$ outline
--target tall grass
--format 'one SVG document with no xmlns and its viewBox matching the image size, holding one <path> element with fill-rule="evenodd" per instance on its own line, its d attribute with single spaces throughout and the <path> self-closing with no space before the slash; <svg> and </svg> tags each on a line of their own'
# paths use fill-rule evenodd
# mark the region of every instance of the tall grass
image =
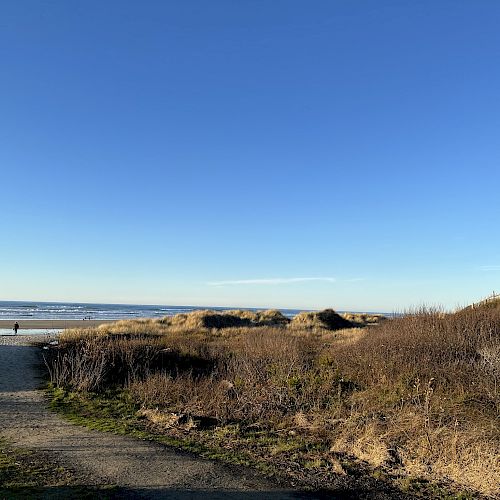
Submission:
<svg viewBox="0 0 500 500">
<path fill-rule="evenodd" d="M 489 493 L 500 492 L 500 432 L 499 428 L 500 402 L 499 379 L 500 357 L 500 309 L 483 308 L 448 314 L 426 310 L 387 322 L 359 340 L 356 345 L 330 347 L 330 355 L 336 367 L 342 367 L 343 373 L 359 382 L 364 389 L 351 396 L 352 417 L 345 422 L 345 430 L 336 444 L 337 449 L 356 449 L 357 455 L 373 462 L 393 459 L 404 465 L 407 470 L 422 474 L 431 471 Z M 355 432 L 349 437 L 349 430 L 354 428 Z"/>
<path fill-rule="evenodd" d="M 283 432 L 299 432 L 304 438 L 324 442 L 325 455 L 342 453 L 398 472 L 445 478 L 487 494 L 498 494 L 500 473 L 500 429 L 500 308 L 484 307 L 447 314 L 434 310 L 423 310 L 362 330 L 352 328 L 332 334 L 322 329 L 275 326 L 248 326 L 219 329 L 193 326 L 200 319 L 164 322 L 147 321 L 123 322 L 94 330 L 66 332 L 48 361 L 53 382 L 58 385 L 86 391 L 99 391 L 112 387 L 126 388 L 148 418 L 154 423 L 163 421 L 165 428 L 172 427 L 172 415 L 183 415 L 198 421 L 204 420 L 216 425 L 232 423 Z"/>
</svg>

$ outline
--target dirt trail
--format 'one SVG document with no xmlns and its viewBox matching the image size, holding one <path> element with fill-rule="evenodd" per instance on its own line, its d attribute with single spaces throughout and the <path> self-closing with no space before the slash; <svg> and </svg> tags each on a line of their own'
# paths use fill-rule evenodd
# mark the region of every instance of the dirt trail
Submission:
<svg viewBox="0 0 500 500">
<path fill-rule="evenodd" d="M 40 349 L 28 345 L 30 338 L 20 336 L 16 337 L 0 337 L 0 436 L 6 438 L 16 446 L 49 453 L 64 465 L 78 472 L 88 485 L 115 484 L 126 489 L 129 498 L 224 499 L 235 498 L 292 499 L 311 497 L 296 491 L 285 491 L 249 469 L 232 467 L 171 450 L 161 445 L 132 438 L 94 431 L 68 423 L 47 409 L 41 392 L 37 389 L 40 384 Z"/>
</svg>

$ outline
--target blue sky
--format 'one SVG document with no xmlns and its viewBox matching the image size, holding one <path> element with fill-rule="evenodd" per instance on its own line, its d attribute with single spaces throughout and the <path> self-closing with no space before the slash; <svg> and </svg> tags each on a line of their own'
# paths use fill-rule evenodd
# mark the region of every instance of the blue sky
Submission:
<svg viewBox="0 0 500 500">
<path fill-rule="evenodd" d="M 500 185 L 500 5 L 498 1 L 312 1 L 276 0 L 88 1 L 84 2 L 11 0 L 0 4 L 0 169 L 3 198 L 0 225 L 0 299 L 321 308 L 394 311 L 424 304 L 456 307 L 500 289 L 499 189 Z"/>
</svg>

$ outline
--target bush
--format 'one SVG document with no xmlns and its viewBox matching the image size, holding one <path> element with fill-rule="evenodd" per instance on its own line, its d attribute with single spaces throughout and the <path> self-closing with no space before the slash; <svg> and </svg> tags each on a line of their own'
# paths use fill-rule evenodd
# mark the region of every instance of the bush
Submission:
<svg viewBox="0 0 500 500">
<path fill-rule="evenodd" d="M 64 333 L 59 346 L 51 351 L 47 361 L 54 384 L 82 390 L 103 390 L 113 387 L 125 388 L 144 411 L 145 418 L 177 422 L 175 415 L 222 424 L 231 422 L 276 432 L 299 433 L 303 439 L 324 444 L 325 461 L 337 453 L 356 457 L 375 466 L 402 468 L 406 473 L 444 477 L 491 495 L 498 491 L 500 444 L 500 308 L 483 307 L 463 310 L 450 315 L 434 310 L 422 310 L 363 329 L 337 330 L 333 336 L 328 331 L 352 324 L 331 310 L 299 314 L 290 324 L 291 328 L 258 326 L 259 322 L 281 320 L 279 313 L 230 312 L 216 313 L 206 311 L 163 322 L 123 322 L 98 329 Z M 253 326 L 225 327 L 226 317 L 235 318 Z"/>
</svg>

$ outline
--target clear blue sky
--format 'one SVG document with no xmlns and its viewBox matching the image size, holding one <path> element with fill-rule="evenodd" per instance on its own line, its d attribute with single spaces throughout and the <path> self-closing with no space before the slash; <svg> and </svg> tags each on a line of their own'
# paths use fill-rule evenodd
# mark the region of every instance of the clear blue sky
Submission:
<svg viewBox="0 0 500 500">
<path fill-rule="evenodd" d="M 0 175 L 3 200 L 0 222 L 0 299 L 322 308 L 393 311 L 425 303 L 456 307 L 500 289 L 500 3 L 496 0 L 351 1 L 231 0 L 124 1 L 6 0 L 0 4 Z"/>
</svg>

